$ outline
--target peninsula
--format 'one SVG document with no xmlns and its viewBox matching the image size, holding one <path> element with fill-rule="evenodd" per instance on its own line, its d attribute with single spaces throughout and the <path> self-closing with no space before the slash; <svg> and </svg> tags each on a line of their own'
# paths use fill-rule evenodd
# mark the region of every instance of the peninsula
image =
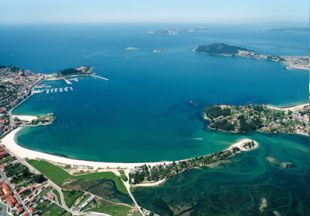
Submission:
<svg viewBox="0 0 310 216">
<path fill-rule="evenodd" d="M 241 47 L 230 45 L 223 43 L 212 43 L 214 44 L 206 45 L 201 45 L 194 49 L 193 50 L 194 52 L 207 54 L 210 55 L 214 55 L 230 57 L 239 57 L 260 60 L 264 60 L 283 63 L 286 67 L 288 69 L 293 69 L 308 70 L 308 72 L 310 68 L 309 65 L 309 57 L 307 56 L 281 56 L 266 54 L 260 54 L 252 50 Z"/>
<path fill-rule="evenodd" d="M 93 71 L 92 67 L 88 66 L 81 66 L 77 68 L 71 68 L 65 69 L 53 74 L 47 75 L 46 74 L 46 79 L 49 80 L 66 79 L 75 77 L 80 76 L 92 76 L 96 74 Z"/>
</svg>

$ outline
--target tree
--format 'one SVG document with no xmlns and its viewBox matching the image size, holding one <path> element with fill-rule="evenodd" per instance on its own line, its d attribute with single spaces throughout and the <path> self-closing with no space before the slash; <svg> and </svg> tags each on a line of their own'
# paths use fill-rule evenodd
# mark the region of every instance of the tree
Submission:
<svg viewBox="0 0 310 216">
<path fill-rule="evenodd" d="M 37 183 L 41 183 L 47 180 L 42 174 L 38 174 L 40 175 L 35 175 L 34 177 L 34 181 Z"/>
</svg>

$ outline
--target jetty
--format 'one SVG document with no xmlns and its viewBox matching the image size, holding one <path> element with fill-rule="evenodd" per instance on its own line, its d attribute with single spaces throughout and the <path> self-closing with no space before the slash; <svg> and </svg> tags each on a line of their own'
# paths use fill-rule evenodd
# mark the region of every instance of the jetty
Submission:
<svg viewBox="0 0 310 216">
<path fill-rule="evenodd" d="M 104 80 L 109 81 L 109 79 L 108 78 L 96 75 L 92 75 L 92 77 Z"/>
</svg>

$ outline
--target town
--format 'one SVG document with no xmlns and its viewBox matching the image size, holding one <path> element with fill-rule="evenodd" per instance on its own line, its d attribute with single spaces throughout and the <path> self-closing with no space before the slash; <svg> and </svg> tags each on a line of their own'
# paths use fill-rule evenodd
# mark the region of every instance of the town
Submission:
<svg viewBox="0 0 310 216">
<path fill-rule="evenodd" d="M 1 76 L 0 83 L 0 137 L 7 133 L 16 127 L 13 122 L 13 120 L 11 117 L 11 110 L 18 105 L 28 98 L 32 93 L 32 88 L 38 84 L 43 80 L 45 76 L 39 73 L 33 73 L 27 70 L 22 69 L 14 66 L 0 66 L 0 78 Z"/>
</svg>

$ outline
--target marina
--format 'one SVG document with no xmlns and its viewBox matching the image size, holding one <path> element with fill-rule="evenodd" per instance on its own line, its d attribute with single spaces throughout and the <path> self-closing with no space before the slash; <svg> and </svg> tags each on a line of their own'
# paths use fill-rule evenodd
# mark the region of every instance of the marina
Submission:
<svg viewBox="0 0 310 216">
<path fill-rule="evenodd" d="M 54 93 L 62 93 L 72 91 L 74 91 L 74 89 L 71 85 L 70 87 L 66 87 L 54 88 L 38 89 L 38 90 L 36 89 L 32 90 L 32 94 L 36 94 L 47 93 L 45 94 Z"/>
</svg>

